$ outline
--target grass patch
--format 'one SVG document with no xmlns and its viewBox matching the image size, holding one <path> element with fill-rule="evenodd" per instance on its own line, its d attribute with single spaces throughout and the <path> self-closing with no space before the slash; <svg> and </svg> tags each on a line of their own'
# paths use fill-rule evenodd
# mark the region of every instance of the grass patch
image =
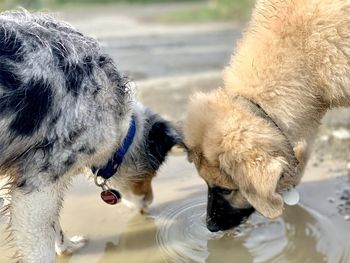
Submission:
<svg viewBox="0 0 350 263">
<path fill-rule="evenodd" d="M 161 20 L 167 22 L 198 22 L 221 21 L 230 20 L 245 21 L 249 16 L 256 0 L 212 0 L 201 6 L 195 6 L 189 9 L 175 12 L 161 16 Z"/>
</svg>

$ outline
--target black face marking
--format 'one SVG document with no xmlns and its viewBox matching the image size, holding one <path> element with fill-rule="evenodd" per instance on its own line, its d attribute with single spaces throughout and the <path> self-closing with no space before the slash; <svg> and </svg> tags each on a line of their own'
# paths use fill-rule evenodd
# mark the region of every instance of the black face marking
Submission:
<svg viewBox="0 0 350 263">
<path fill-rule="evenodd" d="M 174 131 L 170 130 L 173 129 L 169 123 L 165 121 L 158 121 L 154 123 L 149 133 L 146 141 L 150 157 L 150 164 L 153 170 L 157 170 L 159 167 L 165 160 L 167 154 L 170 150 L 178 141 L 179 136 Z"/>
<path fill-rule="evenodd" d="M 13 111 L 17 113 L 10 125 L 11 130 L 15 131 L 18 135 L 29 136 L 39 129 L 41 124 L 48 113 L 51 107 L 52 103 L 52 92 L 51 85 L 42 79 L 38 80 L 31 79 L 30 81 L 18 89 L 8 98 L 8 102 L 7 106 Z M 1 100 L 7 98 L 1 98 L 0 103 L 1 106 Z"/>
<path fill-rule="evenodd" d="M 229 193 L 227 189 L 223 189 L 219 187 L 208 187 L 207 217 L 206 221 L 208 229 L 212 232 L 224 231 L 235 227 L 239 225 L 246 219 L 255 211 L 254 208 L 239 209 L 231 206 L 229 202 L 225 199 L 225 195 Z"/>
<path fill-rule="evenodd" d="M 23 53 L 21 51 L 23 44 L 21 39 L 19 35 L 15 32 L 4 28 L 5 27 L 0 27 L 0 57 L 8 59 L 14 61 L 19 62 L 23 62 L 24 58 Z"/>
<path fill-rule="evenodd" d="M 232 193 L 234 191 L 232 190 L 227 188 L 219 187 L 215 187 L 215 190 L 217 194 L 224 195 L 228 195 Z"/>
</svg>

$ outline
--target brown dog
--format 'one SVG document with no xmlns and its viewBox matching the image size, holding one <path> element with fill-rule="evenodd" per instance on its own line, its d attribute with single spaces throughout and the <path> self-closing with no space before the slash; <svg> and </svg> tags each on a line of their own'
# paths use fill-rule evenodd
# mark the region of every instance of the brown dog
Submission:
<svg viewBox="0 0 350 263">
<path fill-rule="evenodd" d="M 224 75 L 225 86 L 208 94 L 196 94 L 190 103 L 184 129 L 186 143 L 190 150 L 190 154 L 200 174 L 209 185 L 207 226 L 212 231 L 224 230 L 239 224 L 255 210 L 270 219 L 282 215 L 283 209 L 282 191 L 298 185 L 308 158 L 310 146 L 322 118 L 329 108 L 350 105 L 350 4 L 348 0 L 260 0 L 257 4 L 251 21 Z"/>
</svg>

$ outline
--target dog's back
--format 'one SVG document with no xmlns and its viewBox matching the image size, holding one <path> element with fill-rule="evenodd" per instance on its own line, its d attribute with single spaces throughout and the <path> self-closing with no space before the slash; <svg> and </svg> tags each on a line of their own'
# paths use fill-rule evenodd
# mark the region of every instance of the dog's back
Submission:
<svg viewBox="0 0 350 263">
<path fill-rule="evenodd" d="M 14 167 L 18 177 L 26 170 L 26 178 L 21 178 L 29 183 L 29 179 L 39 173 L 44 172 L 50 175 L 48 179 L 53 180 L 70 169 L 75 163 L 95 154 L 102 149 L 105 138 L 116 138 L 116 123 L 124 118 L 130 107 L 124 81 L 117 71 L 111 59 L 102 54 L 96 41 L 79 33 L 67 24 L 58 21 L 48 16 L 40 14 L 31 14 L 24 11 L 3 13 L 0 18 L 0 165 L 4 171 Z M 108 142 L 111 146 L 104 145 L 108 148 L 115 146 L 115 142 Z"/>
<path fill-rule="evenodd" d="M 231 65 L 225 71 L 225 83 L 228 88 L 234 87 L 236 91 L 245 93 L 246 87 L 265 87 L 261 89 L 255 89 L 256 96 L 267 97 L 266 89 L 274 83 L 281 86 L 290 79 L 295 79 L 294 87 L 301 87 L 310 93 L 316 92 L 323 96 L 326 103 L 330 103 L 334 106 L 346 106 L 350 104 L 350 91 L 349 87 L 350 79 L 350 46 L 349 42 L 350 28 L 350 3 L 346 0 L 312 0 L 308 1 L 300 0 L 259 0 L 257 4 L 251 21 L 231 61 Z"/>
<path fill-rule="evenodd" d="M 68 25 L 43 14 L 31 14 L 24 11 L 0 13 L 0 180 L 4 179 L 10 188 L 9 195 L 11 202 L 9 206 L 12 236 L 22 262 L 53 262 L 55 255 L 54 249 L 56 233 L 59 237 L 59 251 L 74 250 L 85 244 L 84 238 L 74 242 L 64 242 L 58 216 L 62 203 L 64 190 L 72 175 L 77 174 L 82 167 L 103 166 L 122 143 L 130 122 L 133 98 L 124 78 L 120 76 L 112 60 L 102 53 L 96 41 L 78 32 Z"/>
</svg>

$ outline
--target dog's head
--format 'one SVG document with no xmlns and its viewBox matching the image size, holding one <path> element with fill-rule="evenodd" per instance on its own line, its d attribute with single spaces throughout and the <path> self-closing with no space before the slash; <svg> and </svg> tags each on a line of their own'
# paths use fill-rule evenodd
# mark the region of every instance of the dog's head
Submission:
<svg viewBox="0 0 350 263">
<path fill-rule="evenodd" d="M 182 136 L 174 126 L 174 125 L 164 119 L 159 115 L 139 104 L 135 107 L 134 114 L 136 121 L 136 135 L 134 141 L 125 158 L 117 174 L 112 178 L 111 182 L 121 193 L 123 197 L 122 199 L 125 204 L 130 207 L 134 207 L 138 209 L 142 212 L 146 212 L 148 207 L 153 202 L 152 180 L 160 167 L 166 159 L 168 153 L 174 145 L 183 146 Z"/>
<path fill-rule="evenodd" d="M 238 225 L 255 210 L 269 218 L 274 218 L 282 214 L 283 208 L 282 191 L 297 183 L 296 178 L 289 172 L 293 168 L 289 167 L 290 149 L 286 143 L 286 139 L 278 130 L 265 120 L 256 116 L 251 112 L 237 103 L 223 90 L 219 89 L 209 94 L 197 94 L 190 103 L 184 126 L 185 143 L 189 150 L 189 159 L 194 162 L 200 175 L 208 183 L 207 227 L 212 231 L 226 230 Z"/>
</svg>

